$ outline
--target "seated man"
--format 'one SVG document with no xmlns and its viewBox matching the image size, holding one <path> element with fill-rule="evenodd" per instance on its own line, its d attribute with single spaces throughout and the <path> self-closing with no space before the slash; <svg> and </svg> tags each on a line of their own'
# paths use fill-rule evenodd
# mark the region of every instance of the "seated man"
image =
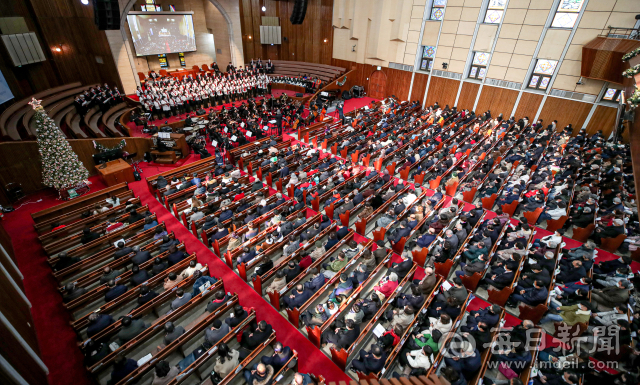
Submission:
<svg viewBox="0 0 640 385">
<path fill-rule="evenodd" d="M 603 289 L 594 289 L 591 294 L 591 300 L 592 304 L 596 303 L 608 309 L 618 305 L 626 305 L 629 301 L 629 292 L 630 282 L 626 280 L 617 282 L 616 286 L 606 287 Z"/>
<path fill-rule="evenodd" d="M 348 349 L 356 340 L 360 334 L 360 328 L 352 319 L 347 319 L 344 324 L 345 324 L 345 328 L 336 328 L 333 330 L 327 330 L 322 336 L 322 344 L 330 343 L 334 344 L 336 349 Z"/>
<path fill-rule="evenodd" d="M 387 358 L 387 354 L 383 351 L 381 347 L 376 344 L 374 344 L 371 349 L 370 352 L 366 352 L 364 349 L 360 350 L 358 359 L 354 359 L 352 362 L 351 370 L 355 372 L 358 371 L 364 374 L 378 373 L 384 366 Z"/>
<path fill-rule="evenodd" d="M 507 303 L 507 306 L 514 307 L 516 306 L 518 302 L 522 302 L 530 306 L 535 306 L 542 303 L 545 303 L 547 299 L 549 293 L 547 288 L 543 284 L 540 280 L 535 280 L 533 286 L 533 287 L 522 289 L 517 286 L 516 291 L 512 294 Z"/>
<path fill-rule="evenodd" d="M 289 360 L 292 356 L 292 350 L 287 346 L 286 348 L 281 342 L 277 342 L 273 345 L 274 353 L 270 356 L 266 356 L 266 355 L 261 358 L 261 361 L 263 364 L 272 366 L 276 370 L 274 371 L 279 371 Z"/>
<path fill-rule="evenodd" d="M 475 327 L 479 322 L 483 322 L 485 324 L 489 327 L 495 326 L 498 322 L 500 318 L 501 308 L 497 305 L 491 305 L 487 307 L 470 313 L 468 314 L 466 327 L 471 330 L 475 329 Z"/>
<path fill-rule="evenodd" d="M 302 284 L 298 284 L 289 296 L 285 296 L 281 301 L 283 302 L 280 304 L 285 306 L 290 310 L 301 307 L 314 293 L 310 290 L 305 288 Z"/>
<path fill-rule="evenodd" d="M 252 330 L 248 329 L 243 332 L 240 342 L 241 346 L 249 351 L 252 351 L 262 344 L 265 341 L 269 338 L 273 331 L 272 326 L 263 320 L 259 322 L 256 328 Z M 241 356 L 245 357 L 248 355 L 241 352 Z"/>
</svg>

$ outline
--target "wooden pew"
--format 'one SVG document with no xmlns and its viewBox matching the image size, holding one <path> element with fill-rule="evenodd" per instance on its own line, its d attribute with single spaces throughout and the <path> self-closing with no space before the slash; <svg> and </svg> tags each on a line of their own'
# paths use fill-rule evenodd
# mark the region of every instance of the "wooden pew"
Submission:
<svg viewBox="0 0 640 385">
<path fill-rule="evenodd" d="M 331 292 L 331 286 L 335 284 L 340 278 L 341 274 L 348 273 L 357 267 L 356 262 L 359 262 L 359 258 L 363 255 L 365 250 L 371 251 L 373 241 L 369 240 L 363 246 L 362 250 L 355 256 L 351 259 L 349 263 L 334 275 L 334 277 L 326 281 L 322 288 L 316 291 L 311 298 L 304 303 L 300 308 L 286 309 L 287 315 L 289 320 L 296 328 L 300 328 L 300 314 L 310 308 L 311 305 L 319 299 L 321 295 L 326 294 L 327 291 Z M 354 233 L 350 233 L 352 237 Z"/>
<path fill-rule="evenodd" d="M 405 278 L 400 283 L 397 289 L 382 303 L 381 307 L 371 320 L 366 324 L 361 324 L 361 333 L 357 340 L 347 349 L 337 349 L 333 347 L 330 348 L 333 362 L 344 371 L 350 362 L 349 358 L 354 353 L 356 348 L 362 343 L 367 335 L 372 331 L 374 326 L 388 307 L 390 303 L 403 289 L 408 287 L 407 283 L 410 282 L 418 266 L 414 265 Z"/>
<path fill-rule="evenodd" d="M 350 308 L 351 303 L 358 298 L 361 297 L 361 293 L 368 293 L 370 289 L 374 287 L 384 275 L 390 265 L 390 261 L 392 257 L 392 251 L 388 250 L 388 253 L 382 261 L 377 266 L 365 281 L 353 291 L 346 301 L 342 303 L 337 311 L 332 315 L 320 326 L 306 326 L 307 337 L 316 347 L 321 348 L 321 343 L 322 335 L 348 307 Z M 378 245 L 374 245 L 371 249 L 375 249 Z"/>
<path fill-rule="evenodd" d="M 56 230 L 43 234 L 38 237 L 39 241 L 44 245 L 51 243 L 60 238 L 68 236 L 82 231 L 84 227 L 94 224 L 97 222 L 101 222 L 113 216 L 114 214 L 124 212 L 125 208 L 128 204 L 140 204 L 140 198 L 135 198 L 132 200 L 127 202 L 123 202 L 118 206 L 110 209 L 106 211 L 72 223 Z"/>
<path fill-rule="evenodd" d="M 106 265 L 84 272 L 84 274 L 75 279 L 74 282 L 77 288 L 89 288 L 94 286 L 102 277 L 104 273 L 103 271 L 107 266 L 113 271 L 117 271 L 122 269 L 124 274 L 129 265 L 133 265 L 132 259 L 136 254 L 132 252 L 130 254 L 106 264 Z M 149 238 L 150 242 L 144 245 L 140 246 L 140 251 L 149 251 L 152 258 L 161 257 L 165 253 L 159 253 L 159 246 L 164 242 L 160 239 L 154 241 Z M 58 286 L 58 290 L 62 295 L 65 290 L 65 285 Z M 184 250 L 184 243 L 181 243 L 176 246 L 178 250 Z M 171 239 L 175 239 L 174 233 L 170 232 L 167 236 Z M 142 269 L 148 266 L 146 262 L 138 266 Z"/>
<path fill-rule="evenodd" d="M 79 228 L 75 225 L 69 226 L 70 229 L 75 231 L 65 237 L 43 244 L 43 248 L 46 253 L 50 255 L 60 251 L 61 248 L 66 249 L 74 248 L 80 245 L 82 241 L 83 234 Z M 129 212 L 124 212 L 124 206 L 122 211 L 112 221 L 112 223 L 124 223 L 128 221 L 130 215 Z M 104 233 L 107 227 L 106 220 L 96 224 L 89 229 L 95 233 Z M 136 212 L 141 215 L 148 212 L 148 204 L 137 209 Z M 113 218 L 113 214 L 119 213 L 117 211 L 112 211 L 112 215 L 110 217 Z M 98 217 L 99 215 L 90 218 Z M 100 236 L 107 236 L 104 234 Z"/>
<path fill-rule="evenodd" d="M 36 225 L 42 224 L 44 222 L 79 209 L 87 209 L 87 205 L 103 201 L 107 198 L 112 197 L 129 190 L 127 182 L 106 188 L 96 192 L 82 196 L 67 202 L 31 214 L 31 216 Z"/>
<path fill-rule="evenodd" d="M 95 306 L 95 302 L 103 298 L 105 293 L 109 290 L 107 283 L 95 287 L 83 295 L 71 301 L 64 304 L 64 307 L 69 311 L 75 312 L 79 309 L 86 308 L 91 305 Z M 124 272 L 113 280 L 118 284 L 130 284 L 130 280 L 133 274 L 130 270 Z M 140 271 L 145 270 L 153 266 L 154 260 L 152 259 L 140 265 Z M 156 256 L 158 258 L 164 261 L 170 253 L 167 251 Z M 181 243 L 176 249 L 185 253 L 184 243 Z"/>
<path fill-rule="evenodd" d="M 380 380 L 385 373 L 392 373 L 391 368 L 406 342 L 410 339 L 412 334 L 417 326 L 419 318 L 419 314 L 425 313 L 432 302 L 442 282 L 442 278 L 438 276 L 438 279 L 430 294 L 426 297 L 424 302 L 420 309 L 415 312 L 416 315 L 413 320 L 405 330 L 400 338 L 400 342 L 390 350 L 392 351 L 388 353 L 383 369 L 376 373 L 365 374 L 359 371 L 356 372 L 359 380 Z"/>
<path fill-rule="evenodd" d="M 110 245 L 112 239 L 122 239 L 118 237 L 106 238 L 99 243 L 93 244 L 93 242 L 87 244 L 88 248 L 79 248 L 67 253 L 71 257 L 85 257 L 78 262 L 61 270 L 58 270 L 53 273 L 54 277 L 58 282 L 62 282 L 92 267 L 100 266 L 113 258 L 116 248 L 112 246 L 99 250 L 95 250 L 95 254 L 89 254 L 88 250 L 94 249 L 94 246 L 103 246 Z M 156 226 L 139 234 L 133 236 L 125 240 L 125 245 L 131 246 L 139 244 L 148 240 L 152 239 L 155 232 Z M 59 257 L 54 257 L 49 260 L 54 267 Z M 157 226 L 163 226 L 162 229 L 167 229 L 163 222 Z"/>
<path fill-rule="evenodd" d="M 215 169 L 216 165 L 215 158 L 206 158 L 189 164 L 174 168 L 168 171 L 163 172 L 146 178 L 147 186 L 152 193 L 154 193 L 156 189 L 156 183 L 157 177 L 161 175 L 169 181 L 174 176 L 178 177 L 182 177 L 184 174 L 188 174 L 190 176 L 195 172 L 201 173 L 204 170 L 210 170 Z"/>
<path fill-rule="evenodd" d="M 70 212 L 45 221 L 34 226 L 38 234 L 44 234 L 51 231 L 53 224 L 63 225 L 67 226 L 80 220 L 84 219 L 87 213 L 90 217 L 95 210 L 97 212 L 106 207 L 108 210 L 110 205 L 113 209 L 113 205 L 109 204 L 105 201 L 100 201 L 77 209 Z M 120 193 L 115 196 L 120 202 L 126 206 L 128 202 L 132 202 L 135 197 L 133 191 L 127 190 L 121 193 Z"/>
<path fill-rule="evenodd" d="M 167 301 L 174 299 L 172 295 L 178 288 L 182 288 L 186 291 L 190 291 L 195 279 L 193 275 L 180 282 L 170 290 L 159 292 L 157 296 L 142 306 L 133 307 L 128 310 L 126 308 L 131 307 L 137 300 L 139 290 L 129 290 L 118 298 L 79 318 L 69 323 L 80 338 L 85 331 L 88 325 L 88 319 L 89 315 L 94 313 L 105 314 L 111 314 L 115 319 L 120 317 L 114 313 L 118 311 L 122 316 L 126 315 L 134 319 L 138 318 L 153 311 L 157 307 L 163 305 L 167 306 Z M 173 272 L 177 274 L 189 266 L 189 262 L 197 260 L 195 254 L 191 254 L 189 257 L 177 264 L 150 279 L 146 286 L 153 291 L 157 287 L 164 290 L 163 285 L 164 280 L 169 274 Z M 100 340 L 104 338 L 115 329 L 120 327 L 120 321 L 116 321 L 92 337 L 93 340 Z M 204 275 L 208 274 L 209 270 L 205 264 L 200 270 Z M 82 341 L 79 345 L 83 345 Z"/>
<path fill-rule="evenodd" d="M 156 348 L 155 346 L 149 346 L 152 338 L 158 339 L 160 333 L 164 332 L 164 323 L 171 322 L 179 325 L 180 318 L 196 311 L 198 306 L 206 308 L 207 303 L 210 301 L 214 293 L 223 288 L 223 281 L 218 281 L 206 290 L 194 297 L 186 304 L 172 312 L 158 317 L 152 324 L 133 339 L 115 350 L 110 352 L 107 356 L 87 369 L 95 376 L 99 373 L 109 369 L 115 359 L 119 355 L 128 355 L 137 350 L 145 349 L 152 350 Z M 238 303 L 238 299 L 237 295 L 233 295 L 223 306 L 215 311 L 214 318 L 232 309 L 234 305 Z M 119 327 L 112 330 L 112 336 L 118 333 Z M 200 317 L 209 315 L 205 310 L 201 316 L 196 318 L 196 323 Z M 185 325 L 185 331 L 189 331 L 191 325 Z"/>
</svg>

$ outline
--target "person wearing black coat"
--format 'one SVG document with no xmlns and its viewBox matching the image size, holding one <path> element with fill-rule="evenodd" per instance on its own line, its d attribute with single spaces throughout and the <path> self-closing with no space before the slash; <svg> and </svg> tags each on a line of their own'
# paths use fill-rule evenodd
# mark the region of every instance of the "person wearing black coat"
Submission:
<svg viewBox="0 0 640 385">
<path fill-rule="evenodd" d="M 116 244 L 117 249 L 114 253 L 114 258 L 117 259 L 121 258 L 132 252 L 134 250 L 130 247 L 125 247 L 125 243 L 121 241 Z"/>
<path fill-rule="evenodd" d="M 287 284 L 288 283 L 294 279 L 301 273 L 301 269 L 299 265 L 295 262 L 292 260 L 288 262 L 288 265 L 285 270 L 286 280 Z"/>
<path fill-rule="evenodd" d="M 384 201 L 380 195 L 376 193 L 371 200 L 371 205 L 374 210 L 376 210 L 384 204 Z"/>
<path fill-rule="evenodd" d="M 313 292 L 305 287 L 301 284 L 297 284 L 295 289 L 291 293 L 289 296 L 285 296 L 282 300 L 288 309 L 292 310 L 296 308 L 300 308 L 313 294 Z"/>
<path fill-rule="evenodd" d="M 108 314 L 91 313 L 88 318 L 88 324 L 86 333 L 89 338 L 93 337 L 95 335 L 116 321 Z"/>
<path fill-rule="evenodd" d="M 603 262 L 594 265 L 594 273 L 599 274 L 610 274 L 615 272 L 621 268 L 629 268 L 630 262 L 631 264 L 631 260 L 628 256 L 624 256 L 617 259 Z"/>
<path fill-rule="evenodd" d="M 334 344 L 336 349 L 347 349 L 356 341 L 360 334 L 360 327 L 351 319 L 346 319 L 344 328 L 337 328 L 333 330 L 327 330 L 322 336 L 323 344 L 330 343 Z"/>
<path fill-rule="evenodd" d="M 395 272 L 398 277 L 398 281 L 402 281 L 410 271 L 413 265 L 413 262 L 411 258 L 409 258 L 408 253 L 403 252 L 401 256 L 402 261 L 398 263 L 394 262 L 388 272 Z"/>
<path fill-rule="evenodd" d="M 131 282 L 132 286 L 137 286 L 147 281 L 150 277 L 150 276 L 147 271 L 143 269 L 141 270 L 138 265 L 133 265 L 132 270 L 131 268 L 132 275 L 130 279 L 130 284 Z"/>
<path fill-rule="evenodd" d="M 222 290 L 220 290 L 214 294 L 215 298 L 210 302 L 207 304 L 207 308 L 206 308 L 209 313 L 213 312 L 219 308 L 224 306 L 229 299 L 231 297 Z"/>
<path fill-rule="evenodd" d="M 580 260 L 574 260 L 569 267 L 561 266 L 561 270 L 556 278 L 557 282 L 562 283 L 567 283 L 579 281 L 581 278 L 586 277 L 587 273 Z"/>
<path fill-rule="evenodd" d="M 227 318 L 223 321 L 227 324 L 232 328 L 233 328 L 239 325 L 248 315 L 247 311 L 244 310 L 241 305 L 235 305 L 234 308 L 233 313 Z"/>
<path fill-rule="evenodd" d="M 175 245 L 173 245 L 169 248 L 168 252 L 170 253 L 167 257 L 167 261 L 170 267 L 176 264 L 177 264 L 183 260 L 188 256 L 188 254 L 181 250 L 177 249 Z"/>
<path fill-rule="evenodd" d="M 257 327 L 253 330 L 248 329 L 244 331 L 241 338 L 240 345 L 247 350 L 252 351 L 268 339 L 268 337 L 272 334 L 273 328 L 267 322 L 263 320 L 258 323 Z"/>
<path fill-rule="evenodd" d="M 364 373 L 364 374 L 377 373 L 384 367 L 387 358 L 387 354 L 383 351 L 381 347 L 376 344 L 371 347 L 370 352 L 366 352 L 364 349 L 360 350 L 358 359 L 354 359 L 352 362 L 352 369 Z"/>
<path fill-rule="evenodd" d="M 81 242 L 83 245 L 93 241 L 94 240 L 99 238 L 101 234 L 94 232 L 91 231 L 90 227 L 86 226 L 83 230 L 83 234 L 81 238 Z"/>
<path fill-rule="evenodd" d="M 421 308 L 425 300 L 425 298 L 420 291 L 419 286 L 411 284 L 411 294 L 405 293 L 407 294 L 402 294 L 397 297 L 396 304 L 396 308 L 403 308 L 407 306 L 411 306 L 415 309 Z"/>
<path fill-rule="evenodd" d="M 281 342 L 276 342 L 274 345 L 274 351 L 273 355 L 269 356 L 264 356 L 260 359 L 263 364 L 272 366 L 276 372 L 280 370 L 288 362 L 292 355 L 292 350 L 288 347 L 283 346 Z"/>
<path fill-rule="evenodd" d="M 131 262 L 135 265 L 139 265 L 145 262 L 146 262 L 152 258 L 150 252 L 146 250 L 140 250 L 140 246 L 137 246 L 133 247 L 133 252 L 137 253 L 131 258 Z"/>
</svg>

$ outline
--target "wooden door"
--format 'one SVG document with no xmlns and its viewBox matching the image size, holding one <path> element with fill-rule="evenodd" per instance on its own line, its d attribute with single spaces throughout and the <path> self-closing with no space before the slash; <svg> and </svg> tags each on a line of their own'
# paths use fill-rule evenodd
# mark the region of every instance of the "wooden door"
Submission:
<svg viewBox="0 0 640 385">
<path fill-rule="evenodd" d="M 369 85 L 368 96 L 375 99 L 384 99 L 386 96 L 386 83 L 387 77 L 385 73 L 380 70 L 376 70 L 378 71 L 373 72 L 369 79 Z"/>
</svg>

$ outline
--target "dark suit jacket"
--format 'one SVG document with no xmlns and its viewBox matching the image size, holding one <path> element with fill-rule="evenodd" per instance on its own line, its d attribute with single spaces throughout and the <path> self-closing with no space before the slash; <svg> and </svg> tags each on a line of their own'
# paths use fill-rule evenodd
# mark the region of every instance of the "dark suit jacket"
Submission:
<svg viewBox="0 0 640 385">
<path fill-rule="evenodd" d="M 98 320 L 93 323 L 88 325 L 87 330 L 87 336 L 91 338 L 92 337 L 116 321 L 108 314 L 100 314 Z"/>
<path fill-rule="evenodd" d="M 366 354 L 363 361 L 364 366 L 367 370 L 368 373 L 364 374 L 372 373 L 376 373 L 380 371 L 384 367 L 387 357 L 386 351 L 385 353 L 384 351 L 380 359 L 376 359 L 371 353 Z"/>
<path fill-rule="evenodd" d="M 116 286 L 108 290 L 105 294 L 105 302 L 109 302 L 115 299 L 125 293 L 128 289 L 126 286 L 122 285 L 116 285 Z"/>
<path fill-rule="evenodd" d="M 118 338 L 119 338 L 121 342 L 128 342 L 139 334 L 146 329 L 146 326 L 142 320 L 138 319 L 137 320 L 133 320 L 130 326 L 126 328 L 122 327 L 118 334 Z"/>
<path fill-rule="evenodd" d="M 150 251 L 142 250 L 132 257 L 131 262 L 134 264 L 139 265 L 151 259 Z"/>
<path fill-rule="evenodd" d="M 117 249 L 114 253 L 114 257 L 117 259 L 125 256 L 133 251 L 131 247 L 125 247 L 121 249 Z"/>
<path fill-rule="evenodd" d="M 253 330 L 245 330 L 243 334 L 240 342 L 241 346 L 252 351 L 256 348 L 268 338 L 271 334 L 273 330 L 271 325 L 267 324 L 267 327 L 265 331 Z"/>
<path fill-rule="evenodd" d="M 137 286 L 143 283 L 149 279 L 150 277 L 146 270 L 140 270 L 137 274 L 133 275 L 130 280 L 132 286 Z"/>
<path fill-rule="evenodd" d="M 247 311 L 243 311 L 243 313 L 239 316 L 229 317 L 225 319 L 225 323 L 232 327 L 232 328 L 240 324 L 248 315 Z"/>
<path fill-rule="evenodd" d="M 360 334 L 360 325 L 355 325 L 353 330 L 343 329 L 339 331 L 338 342 L 337 340 L 336 347 L 338 349 L 347 349 L 352 343 L 356 341 Z"/>
<path fill-rule="evenodd" d="M 287 268 L 285 270 L 286 278 L 286 282 L 288 283 L 294 279 L 300 274 L 301 270 L 300 266 L 298 265 L 296 265 L 293 269 Z"/>
</svg>

